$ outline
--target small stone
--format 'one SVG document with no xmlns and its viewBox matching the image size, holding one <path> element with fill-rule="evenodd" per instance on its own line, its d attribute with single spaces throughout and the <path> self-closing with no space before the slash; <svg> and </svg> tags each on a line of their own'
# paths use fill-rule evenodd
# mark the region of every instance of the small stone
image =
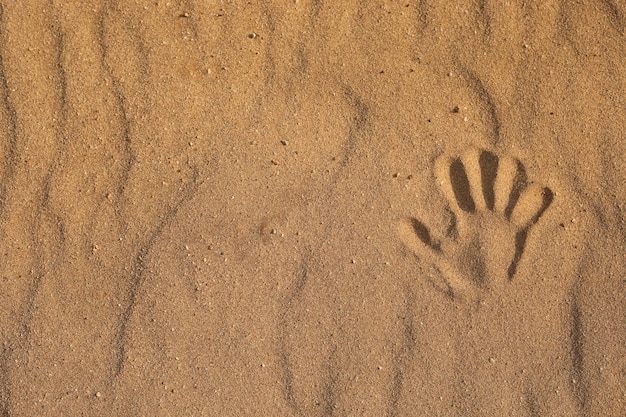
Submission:
<svg viewBox="0 0 626 417">
<path fill-rule="evenodd" d="M 101 392 L 96 392 L 95 395 L 98 399 L 99 398 L 102 396 Z"/>
<path fill-rule="evenodd" d="M 272 228 L 270 231 L 270 234 L 275 234 L 277 233 L 276 229 Z"/>
<path fill-rule="evenodd" d="M 396 178 L 400 175 L 398 173 L 394 173 L 392 176 L 394 178 Z"/>
<path fill-rule="evenodd" d="M 248 36 L 248 38 L 253 39 L 255 39 L 258 35 L 255 33 L 250 33 Z"/>
<path fill-rule="evenodd" d="M 454 106 L 452 110 L 452 113 L 459 113 L 460 109 L 458 106 Z"/>
<path fill-rule="evenodd" d="M 281 140 L 280 143 L 285 146 L 289 144 L 290 143 L 286 140 Z"/>
<path fill-rule="evenodd" d="M 496 362 L 495 358 L 491 357 L 489 358 L 489 362 L 493 364 L 494 363 Z"/>
</svg>

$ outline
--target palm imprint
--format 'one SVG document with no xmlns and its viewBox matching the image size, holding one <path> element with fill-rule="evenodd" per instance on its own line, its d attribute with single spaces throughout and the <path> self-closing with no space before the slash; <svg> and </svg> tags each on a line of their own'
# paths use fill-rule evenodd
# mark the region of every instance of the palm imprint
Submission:
<svg viewBox="0 0 626 417">
<path fill-rule="evenodd" d="M 419 259 L 432 263 L 441 273 L 445 281 L 445 292 L 456 298 L 478 301 L 486 291 L 497 291 L 513 279 L 525 249 L 528 232 L 552 202 L 553 194 L 548 188 L 527 181 L 525 170 L 520 162 L 508 156 L 499 157 L 491 152 L 472 148 L 457 158 L 442 156 L 435 161 L 435 177 L 440 188 L 448 200 L 452 218 L 445 237 L 439 238 L 432 235 L 428 227 L 419 219 L 411 217 L 402 220 L 398 228 L 399 238 Z"/>
</svg>

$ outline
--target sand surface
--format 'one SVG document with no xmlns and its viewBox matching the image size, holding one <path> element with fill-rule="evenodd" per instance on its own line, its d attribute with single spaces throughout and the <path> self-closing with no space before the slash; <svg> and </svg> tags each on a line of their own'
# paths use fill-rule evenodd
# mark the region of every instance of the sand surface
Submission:
<svg viewBox="0 0 626 417">
<path fill-rule="evenodd" d="M 340 1 L 302 0 L 249 2 L 185 0 L 0 1 L 0 416 L 423 416 L 626 417 L 626 4 L 621 0 L 549 1 Z"/>
</svg>

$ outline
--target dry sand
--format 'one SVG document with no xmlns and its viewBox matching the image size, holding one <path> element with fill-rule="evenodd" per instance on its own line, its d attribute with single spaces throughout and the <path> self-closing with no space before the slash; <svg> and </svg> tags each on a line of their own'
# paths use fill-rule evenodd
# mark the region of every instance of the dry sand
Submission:
<svg viewBox="0 0 626 417">
<path fill-rule="evenodd" d="M 70 1 L 0 1 L 0 240 L 1 305 L 0 416 L 626 416 L 626 42 L 626 6 L 622 0 L 554 1 L 345 1 L 295 0 L 279 2 L 83 0 Z"/>
</svg>

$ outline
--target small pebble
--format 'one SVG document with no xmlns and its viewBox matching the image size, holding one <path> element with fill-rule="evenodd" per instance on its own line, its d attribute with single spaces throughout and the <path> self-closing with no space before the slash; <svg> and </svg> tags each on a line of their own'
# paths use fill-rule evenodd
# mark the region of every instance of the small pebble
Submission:
<svg viewBox="0 0 626 417">
<path fill-rule="evenodd" d="M 96 392 L 95 395 L 98 399 L 99 398 L 102 396 L 101 392 Z"/>
<path fill-rule="evenodd" d="M 281 140 L 280 143 L 285 146 L 289 144 L 290 143 L 286 140 Z"/>
<path fill-rule="evenodd" d="M 255 39 L 258 35 L 255 33 L 250 33 L 248 36 L 248 38 L 253 39 Z"/>
</svg>

